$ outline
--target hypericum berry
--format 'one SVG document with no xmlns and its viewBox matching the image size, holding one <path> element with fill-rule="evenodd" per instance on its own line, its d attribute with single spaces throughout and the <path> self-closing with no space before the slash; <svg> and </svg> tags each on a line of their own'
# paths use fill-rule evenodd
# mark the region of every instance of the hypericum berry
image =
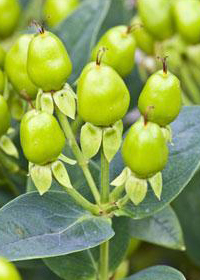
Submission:
<svg viewBox="0 0 200 280">
<path fill-rule="evenodd" d="M 122 148 L 122 156 L 125 163 L 137 177 L 146 179 L 151 177 L 157 173 L 157 172 L 162 171 L 166 164 L 168 159 L 168 148 L 166 142 L 160 127 L 156 124 L 145 120 L 142 118 L 134 124 L 133 124 L 125 138 Z"/>
<path fill-rule="evenodd" d="M 78 111 L 83 120 L 91 123 L 98 126 L 108 126 L 112 124 L 121 119 L 126 113 L 128 109 L 130 100 L 129 92 L 124 82 L 117 72 L 109 66 L 100 63 L 98 56 L 97 57 L 97 61 L 89 63 L 83 70 L 81 75 L 78 81 L 77 91 L 78 97 Z"/>
<path fill-rule="evenodd" d="M 92 56 L 92 60 L 95 60 L 97 56 L 99 49 L 103 47 L 107 48 L 108 50 L 104 55 L 102 59 L 102 62 L 112 67 L 123 77 L 129 74 L 132 70 L 134 66 L 134 58 L 135 54 L 136 44 L 135 40 L 131 33 L 131 27 L 123 26 L 117 26 L 108 30 L 101 38 L 94 49 L 93 48 Z"/>
<path fill-rule="evenodd" d="M 138 2 L 138 6 L 139 16 L 140 16 L 145 27 L 155 38 L 159 40 L 163 40 L 170 37 L 173 33 L 174 31 L 173 27 L 172 12 L 171 1 L 167 0 L 139 0 Z"/>
<path fill-rule="evenodd" d="M 26 34 L 19 37 L 18 39 L 7 53 L 5 63 L 5 69 L 8 76 L 8 78 L 15 89 L 18 93 L 22 95 L 26 95 L 33 99 L 36 97 L 37 91 L 37 87 L 33 84 L 28 75 L 27 70 L 27 57 L 29 44 L 34 35 L 29 34 Z"/>
<path fill-rule="evenodd" d="M 4 63 L 6 52 L 5 51 L 1 46 L 0 44 L 0 68 L 4 68 Z"/>
<path fill-rule="evenodd" d="M 21 280 L 21 278 L 17 270 L 13 264 L 6 259 L 1 257 L 0 258 L 0 279 L 3 280 Z"/>
<path fill-rule="evenodd" d="M 135 26 L 135 27 L 132 33 L 136 41 L 136 45 L 144 52 L 148 55 L 150 55 L 154 54 L 154 43 L 155 43 L 154 39 L 148 32 L 143 25 L 143 24 L 139 16 L 135 16 L 131 21 L 131 26 Z M 138 29 L 137 27 L 138 25 Z"/>
<path fill-rule="evenodd" d="M 5 76 L 3 72 L 3 70 L 2 72 L 0 68 L 0 94 L 3 94 L 4 89 L 5 85 Z"/>
<path fill-rule="evenodd" d="M 74 11 L 78 6 L 80 4 L 79 0 L 46 0 L 45 4 L 44 5 L 43 13 L 45 18 L 45 20 L 50 27 L 52 27 L 58 24 Z"/>
<path fill-rule="evenodd" d="M 25 155 L 27 159 L 31 162 L 36 164 L 43 165 L 52 162 L 57 159 L 65 145 L 65 138 L 63 132 L 60 127 L 55 117 L 43 111 L 31 110 L 25 114 L 21 122 L 20 132 L 20 136 L 22 148 Z"/>
<path fill-rule="evenodd" d="M 197 44 L 196 43 L 200 42 L 200 2 L 197 0 L 176 0 L 173 7 L 176 26 L 178 31 L 186 42 L 193 44 Z"/>
<path fill-rule="evenodd" d="M 27 68 L 29 76 L 33 83 L 44 91 L 46 92 L 51 91 L 56 91 L 61 89 L 64 85 L 72 70 L 72 64 L 64 45 L 58 37 L 51 32 L 45 31 L 41 27 L 40 33 L 34 36 L 29 45 L 27 64 Z"/>
<path fill-rule="evenodd" d="M 167 72 L 166 57 L 163 61 L 163 69 L 157 72 L 150 76 L 145 85 L 140 95 L 138 103 L 138 107 L 143 116 L 147 110 L 149 106 L 154 106 L 154 109 L 150 111 L 148 117 L 149 121 L 157 123 L 161 126 L 165 126 L 173 121 L 178 115 L 181 109 L 182 103 L 180 82 L 178 78 L 174 75 L 168 71 Z"/>
<path fill-rule="evenodd" d="M 5 38 L 9 36 L 10 36 L 16 27 L 19 19 L 20 13 L 20 8 L 19 1 L 17 0 L 0 0 L 0 38 Z"/>
<path fill-rule="evenodd" d="M 3 96 L 0 95 L 0 136 L 1 136 L 6 133 L 8 129 L 10 126 L 10 122 L 11 118 L 7 103 Z"/>
</svg>

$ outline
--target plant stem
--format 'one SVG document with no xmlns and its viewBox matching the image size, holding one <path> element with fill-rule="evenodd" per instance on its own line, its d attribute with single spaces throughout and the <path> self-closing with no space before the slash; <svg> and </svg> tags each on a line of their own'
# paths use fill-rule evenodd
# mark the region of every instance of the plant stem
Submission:
<svg viewBox="0 0 200 280">
<path fill-rule="evenodd" d="M 72 130 L 75 136 L 76 135 L 77 135 L 78 132 L 80 128 L 83 123 L 83 120 L 82 119 L 78 114 L 76 118 L 73 122 L 72 125 Z"/>
<path fill-rule="evenodd" d="M 123 192 L 125 188 L 125 184 L 123 184 L 123 185 L 115 187 L 113 191 L 111 192 L 110 196 L 110 200 L 114 202 L 117 201 L 117 200 L 121 195 Z"/>
<path fill-rule="evenodd" d="M 109 164 L 105 156 L 102 147 L 101 152 L 101 203 L 108 203 L 109 201 Z"/>
<path fill-rule="evenodd" d="M 93 195 L 98 205 L 100 204 L 100 197 L 99 192 L 97 188 L 88 166 L 87 162 L 78 145 L 76 141 L 75 137 L 73 133 L 70 125 L 66 116 L 57 108 L 56 107 L 56 112 L 62 128 L 66 137 L 68 140 L 72 150 L 77 160 L 77 161 L 83 172 L 90 188 Z"/>
<path fill-rule="evenodd" d="M 73 188 L 67 188 L 65 187 L 66 192 L 72 197 L 73 197 L 75 201 L 79 204 L 85 209 L 96 215 L 99 215 L 100 211 L 99 207 L 96 205 L 90 202 L 86 199 L 77 191 Z"/>
<path fill-rule="evenodd" d="M 109 201 L 109 164 L 104 154 L 103 149 L 102 147 L 101 150 L 101 202 L 104 203 L 108 203 Z M 100 279 L 103 280 L 108 280 L 109 278 L 109 241 L 107 241 L 100 245 Z"/>
</svg>

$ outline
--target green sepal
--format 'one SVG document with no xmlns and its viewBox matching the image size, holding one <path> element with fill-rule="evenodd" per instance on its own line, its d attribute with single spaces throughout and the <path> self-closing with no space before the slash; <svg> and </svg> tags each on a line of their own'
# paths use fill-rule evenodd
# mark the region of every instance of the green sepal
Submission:
<svg viewBox="0 0 200 280">
<path fill-rule="evenodd" d="M 74 96 L 71 91 L 72 90 L 68 90 L 64 89 L 64 90 L 59 91 L 55 93 L 54 93 L 53 97 L 56 104 L 60 111 L 67 116 L 73 119 L 75 119 L 76 108 L 76 104 Z"/>
<path fill-rule="evenodd" d="M 117 122 L 111 127 L 103 129 L 103 148 L 104 154 L 106 158 L 108 161 L 109 162 L 111 161 L 119 149 L 121 145 L 122 139 L 123 125 L 121 120 Z"/>
<path fill-rule="evenodd" d="M 63 154 L 60 154 L 59 159 L 64 162 L 71 165 L 74 165 L 78 162 L 76 160 L 69 158 Z"/>
<path fill-rule="evenodd" d="M 41 110 L 46 112 L 50 114 L 53 114 L 54 110 L 54 106 L 53 99 L 51 93 L 43 93 L 41 97 L 41 101 L 40 99 L 41 105 Z"/>
<path fill-rule="evenodd" d="M 71 86 L 67 83 L 64 85 L 64 90 L 71 93 L 75 99 L 77 99 L 77 95 L 76 94 L 73 90 Z"/>
<path fill-rule="evenodd" d="M 168 142 L 172 144 L 173 146 L 172 139 L 173 135 L 172 134 L 172 130 L 170 126 L 170 125 L 165 126 L 167 127 L 162 127 L 161 129 L 165 139 L 166 139 L 166 142 Z"/>
<path fill-rule="evenodd" d="M 136 205 L 140 204 L 144 199 L 147 193 L 148 183 L 147 185 L 147 180 L 143 179 L 136 178 L 133 174 L 130 176 L 129 176 L 126 182 L 125 186 L 126 192 L 130 200 Z"/>
<path fill-rule="evenodd" d="M 152 177 L 148 179 L 149 182 L 157 198 L 160 200 L 162 191 L 163 184 L 162 183 L 162 174 L 163 173 L 159 172 Z"/>
<path fill-rule="evenodd" d="M 124 184 L 125 184 L 126 181 L 130 174 L 130 169 L 127 167 L 125 167 L 121 173 L 110 183 L 111 185 L 116 187 L 121 186 Z"/>
<path fill-rule="evenodd" d="M 61 185 L 67 188 L 73 188 L 71 184 L 69 176 L 67 171 L 64 165 L 61 161 L 56 161 L 52 163 L 51 166 L 52 171 L 55 178 Z"/>
<path fill-rule="evenodd" d="M 50 165 L 41 166 L 39 165 L 35 165 L 30 168 L 30 175 L 36 187 L 40 194 L 41 195 L 42 195 L 48 191 L 50 189 L 52 181 L 52 174 Z"/>
<path fill-rule="evenodd" d="M 40 110 L 41 108 L 41 98 L 43 94 L 43 93 L 42 89 L 39 89 L 37 94 L 36 101 L 36 110 Z"/>
<path fill-rule="evenodd" d="M 8 136 L 4 135 L 0 138 L 0 148 L 8 155 L 15 157 L 15 158 L 19 158 L 18 150 L 17 149 L 12 141 Z"/>
<path fill-rule="evenodd" d="M 80 140 L 82 151 L 84 155 L 87 159 L 89 159 L 96 155 L 98 152 L 100 148 L 102 140 L 102 129 L 89 123 L 85 123 L 82 127 L 81 129 Z"/>
<path fill-rule="evenodd" d="M 21 98 L 16 94 L 11 94 L 8 101 L 9 106 L 11 114 L 13 118 L 19 121 L 20 120 L 21 120 L 25 112 L 25 106 L 26 108 L 24 100 Z"/>
</svg>

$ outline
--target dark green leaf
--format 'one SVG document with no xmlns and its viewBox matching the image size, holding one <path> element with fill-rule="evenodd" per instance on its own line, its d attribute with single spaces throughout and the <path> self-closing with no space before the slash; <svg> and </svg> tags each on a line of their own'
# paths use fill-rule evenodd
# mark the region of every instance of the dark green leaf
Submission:
<svg viewBox="0 0 200 280">
<path fill-rule="evenodd" d="M 200 267 L 200 249 L 199 251 L 200 245 L 200 198 L 200 172 L 198 172 L 190 182 L 182 193 L 175 202 L 174 205 L 176 211 L 181 223 L 183 230 L 186 247 L 186 252 L 195 263 Z"/>
<path fill-rule="evenodd" d="M 110 6 L 110 0 L 85 0 L 80 6 L 77 10 L 57 27 L 54 31 L 62 40 L 66 46 L 73 63 L 73 72 L 69 80 L 72 83 L 77 79 L 81 71 L 90 58 L 92 48 L 94 47 L 98 33 L 103 22 L 107 14 L 108 10 Z"/>
<path fill-rule="evenodd" d="M 186 280 L 182 273 L 175 269 L 167 266 L 155 266 L 146 269 L 128 278 L 125 279 L 127 280 Z"/>
<path fill-rule="evenodd" d="M 95 276 L 98 271 L 99 251 L 97 247 L 92 249 L 87 250 L 80 252 L 71 254 L 64 256 L 53 258 L 49 258 L 44 260 L 46 265 L 54 272 L 63 279 L 69 280 L 74 280 L 78 279 L 81 280 L 96 279 Z M 121 262 L 126 252 L 129 242 L 129 231 L 128 226 L 129 218 L 114 218 L 113 223 L 113 228 L 115 232 L 115 236 L 111 239 L 110 244 L 110 271 L 113 272 L 118 266 Z"/>
<path fill-rule="evenodd" d="M 148 189 L 148 193 L 144 201 L 139 206 L 135 206 L 129 202 L 119 214 L 131 216 L 129 217 L 140 219 L 149 216 L 162 209 L 178 196 L 194 175 L 200 164 L 200 106 L 190 106 L 188 107 L 184 107 L 176 121 L 172 123 L 173 137 L 173 146 L 170 145 L 170 154 L 168 163 L 163 172 L 163 189 L 160 202 L 155 196 L 151 188 Z M 121 172 L 124 167 L 120 153 L 119 151 L 111 164 L 111 179 L 114 179 Z"/>
<path fill-rule="evenodd" d="M 182 232 L 178 219 L 175 213 L 171 207 L 167 206 L 162 210 L 154 215 L 140 220 L 136 220 L 130 219 L 130 233 L 131 237 L 134 237 L 138 239 L 173 249 L 184 250 L 184 243 L 183 239 Z"/>
<path fill-rule="evenodd" d="M 109 219 L 102 217 L 98 217 L 94 216 L 80 206 L 65 192 L 51 191 L 41 197 L 37 192 L 32 192 L 21 196 L 4 206 L 0 211 L 0 250 L 1 254 L 11 260 L 21 260 L 63 255 L 97 246 L 104 241 L 110 239 L 114 234 Z"/>
</svg>

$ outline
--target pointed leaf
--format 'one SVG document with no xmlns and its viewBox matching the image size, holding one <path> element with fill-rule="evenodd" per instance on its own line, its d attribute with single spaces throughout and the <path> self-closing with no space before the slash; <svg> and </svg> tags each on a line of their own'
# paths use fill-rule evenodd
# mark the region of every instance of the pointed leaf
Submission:
<svg viewBox="0 0 200 280">
<path fill-rule="evenodd" d="M 127 278 L 124 279 L 126 280 L 186 280 L 182 273 L 175 269 L 171 267 L 167 266 L 163 266 L 159 265 L 161 266 L 154 266 L 141 271 Z"/>
<path fill-rule="evenodd" d="M 52 97 L 51 93 L 43 93 L 41 97 L 41 110 L 46 112 L 50 114 L 53 114 L 54 110 L 53 98 Z"/>
<path fill-rule="evenodd" d="M 162 174 L 163 173 L 159 172 L 152 177 L 148 179 L 149 182 L 157 198 L 160 200 L 162 191 Z"/>
<path fill-rule="evenodd" d="M 51 166 L 53 174 L 55 178 L 61 185 L 66 187 L 67 188 L 72 188 L 72 187 L 68 173 L 65 167 L 62 162 L 58 161 L 57 161 L 53 163 L 52 164 Z"/>
<path fill-rule="evenodd" d="M 86 123 L 86 124 L 82 126 L 81 130 L 80 141 L 82 150 L 85 157 L 89 159 L 96 155 L 98 152 L 101 145 L 102 137 L 102 132 L 101 128 L 98 127 L 93 125 L 90 123 Z"/>
<path fill-rule="evenodd" d="M 51 169 L 49 165 L 45 166 L 42 166 L 36 165 L 31 168 L 30 173 L 32 179 L 36 187 L 40 194 L 41 195 L 42 195 L 50 189 L 52 181 L 52 176 Z"/>
<path fill-rule="evenodd" d="M 127 180 L 125 185 L 126 191 L 131 201 L 136 205 L 140 204 L 144 199 L 146 195 L 147 191 L 147 181 L 142 179 L 139 179 L 133 176 L 130 176 Z"/>
<path fill-rule="evenodd" d="M 121 126 L 118 126 L 110 128 L 105 128 L 103 132 L 103 150 L 106 157 L 109 163 L 111 161 L 119 149 L 121 145 L 122 139 L 122 133 Z"/>
<path fill-rule="evenodd" d="M 62 90 L 57 92 L 53 95 L 53 97 L 55 102 L 60 111 L 67 116 L 73 119 L 75 119 L 76 107 L 75 99 L 73 95 L 70 91 L 71 90 Z"/>
<path fill-rule="evenodd" d="M 110 238 L 114 235 L 109 218 L 95 216 L 85 210 L 72 199 L 66 192 L 50 191 L 45 194 L 41 197 L 37 192 L 33 192 L 20 196 L 3 207 L 0 211 L 0 249 L 1 255 L 11 260 L 19 260 L 43 258 L 54 256 L 64 255 L 75 252 L 88 249 L 97 246 Z"/>
<path fill-rule="evenodd" d="M 7 154 L 16 158 L 20 157 L 19 156 L 18 151 L 14 144 L 10 138 L 4 135 L 0 138 L 0 148 Z"/>
<path fill-rule="evenodd" d="M 172 249 L 183 250 L 185 249 L 181 227 L 178 219 L 175 213 L 171 207 L 167 205 L 167 207 L 152 216 L 139 220 L 130 219 L 129 223 L 130 233 L 131 237 L 132 237 L 148 242 L 152 243 Z"/>
</svg>

